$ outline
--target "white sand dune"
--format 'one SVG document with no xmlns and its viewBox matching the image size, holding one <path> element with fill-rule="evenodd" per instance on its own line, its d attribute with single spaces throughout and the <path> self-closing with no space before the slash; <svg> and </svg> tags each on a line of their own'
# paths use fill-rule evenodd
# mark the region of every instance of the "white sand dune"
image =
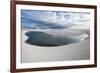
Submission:
<svg viewBox="0 0 100 73">
<path fill-rule="evenodd" d="M 38 30 L 34 29 L 36 30 L 30 29 L 22 29 L 22 52 L 21 59 L 22 57 L 21 62 L 27 63 L 25 62 L 43 62 L 56 61 L 60 61 L 75 60 L 85 60 L 90 58 L 90 39 L 86 37 L 88 37 L 87 33 L 85 33 L 78 31 L 72 32 L 74 31 L 62 30 L 58 31 L 57 29 L 53 30 L 54 29 L 50 30 L 40 30 L 47 33 L 50 34 L 57 36 L 59 35 L 62 36 L 69 36 L 73 38 L 74 39 L 78 38 L 76 39 L 80 40 L 79 42 L 67 45 L 55 47 L 43 47 L 32 45 L 25 43 L 25 40 L 29 39 L 28 38 L 25 34 L 26 32 L 33 31 L 41 31 L 39 30 Z"/>
</svg>

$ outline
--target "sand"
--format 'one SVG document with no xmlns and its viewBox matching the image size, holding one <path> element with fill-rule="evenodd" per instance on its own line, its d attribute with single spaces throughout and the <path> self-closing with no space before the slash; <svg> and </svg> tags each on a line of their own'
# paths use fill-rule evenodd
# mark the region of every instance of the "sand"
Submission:
<svg viewBox="0 0 100 73">
<path fill-rule="evenodd" d="M 71 60 L 69 61 L 74 60 L 85 60 L 90 59 L 90 40 L 88 37 L 86 40 L 71 44 L 62 46 L 50 47 L 42 47 L 34 45 L 31 45 L 26 43 L 25 40 L 29 39 L 28 38 L 25 34 L 26 32 L 33 31 L 40 31 L 40 30 L 26 29 L 22 29 L 22 41 L 21 46 L 22 44 L 21 48 L 22 46 L 21 51 L 21 62 L 23 63 L 27 63 L 34 62 L 32 63 L 37 62 L 44 62 L 59 61 L 67 61 Z M 41 31 L 49 33 L 53 34 L 50 32 L 52 31 L 44 30 L 46 31 L 42 30 Z M 61 33 L 59 32 L 59 35 L 61 35 L 61 36 L 66 34 L 67 37 L 66 31 L 65 33 Z M 54 34 L 58 34 L 58 33 L 54 32 L 52 33 Z M 79 33 L 81 33 L 80 31 Z"/>
</svg>

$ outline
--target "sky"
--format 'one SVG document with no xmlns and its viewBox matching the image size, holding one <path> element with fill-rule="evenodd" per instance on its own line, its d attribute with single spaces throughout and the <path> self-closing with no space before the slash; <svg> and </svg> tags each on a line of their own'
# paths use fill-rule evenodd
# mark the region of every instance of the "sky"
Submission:
<svg viewBox="0 0 100 73">
<path fill-rule="evenodd" d="M 86 12 L 74 12 L 60 11 L 53 11 L 39 10 L 28 10 L 22 9 L 21 12 L 21 20 L 22 28 L 27 28 L 42 29 L 62 29 L 70 27 L 74 25 L 85 25 L 83 24 L 88 25 L 91 23 L 89 23 L 90 19 L 90 13 Z"/>
</svg>

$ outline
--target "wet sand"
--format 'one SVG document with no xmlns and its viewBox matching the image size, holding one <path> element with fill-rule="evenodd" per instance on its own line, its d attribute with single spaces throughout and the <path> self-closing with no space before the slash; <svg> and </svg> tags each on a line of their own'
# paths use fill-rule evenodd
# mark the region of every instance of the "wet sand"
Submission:
<svg viewBox="0 0 100 73">
<path fill-rule="evenodd" d="M 75 43 L 62 46 L 50 47 L 44 47 L 33 45 L 28 44 L 24 41 L 28 39 L 28 37 L 24 34 L 30 31 L 39 31 L 41 30 L 37 30 L 33 29 L 35 30 L 27 29 L 22 29 L 22 43 L 20 44 L 22 44 L 21 48 L 22 46 L 21 51 L 22 49 L 21 54 L 22 52 L 21 57 L 21 62 L 23 63 L 27 63 L 34 62 L 32 63 L 37 62 L 47 62 L 56 61 L 60 61 L 75 60 L 86 60 L 90 58 L 90 45 L 89 47 L 90 43 L 90 39 L 89 38 L 83 41 L 82 41 Z M 60 35 L 62 36 L 62 34 L 67 35 L 66 33 L 61 33 L 59 32 L 59 34 Z M 43 29 L 43 32 L 51 33 L 51 32 L 47 30 L 48 31 L 44 31 Z M 57 33 L 54 32 L 54 34 L 57 34 Z"/>
</svg>

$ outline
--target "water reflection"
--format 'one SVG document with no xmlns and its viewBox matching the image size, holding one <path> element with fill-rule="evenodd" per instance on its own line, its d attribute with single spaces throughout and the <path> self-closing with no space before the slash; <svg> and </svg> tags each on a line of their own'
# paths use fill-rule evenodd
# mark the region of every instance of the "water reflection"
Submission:
<svg viewBox="0 0 100 73">
<path fill-rule="evenodd" d="M 44 32 L 34 31 L 28 31 L 30 32 L 26 32 L 25 35 L 29 37 L 28 38 L 25 42 L 32 45 L 42 46 L 46 46 L 50 47 L 55 46 L 61 46 L 74 43 L 78 42 L 79 40 L 71 38 L 71 37 L 57 36 L 51 35 Z"/>
</svg>

